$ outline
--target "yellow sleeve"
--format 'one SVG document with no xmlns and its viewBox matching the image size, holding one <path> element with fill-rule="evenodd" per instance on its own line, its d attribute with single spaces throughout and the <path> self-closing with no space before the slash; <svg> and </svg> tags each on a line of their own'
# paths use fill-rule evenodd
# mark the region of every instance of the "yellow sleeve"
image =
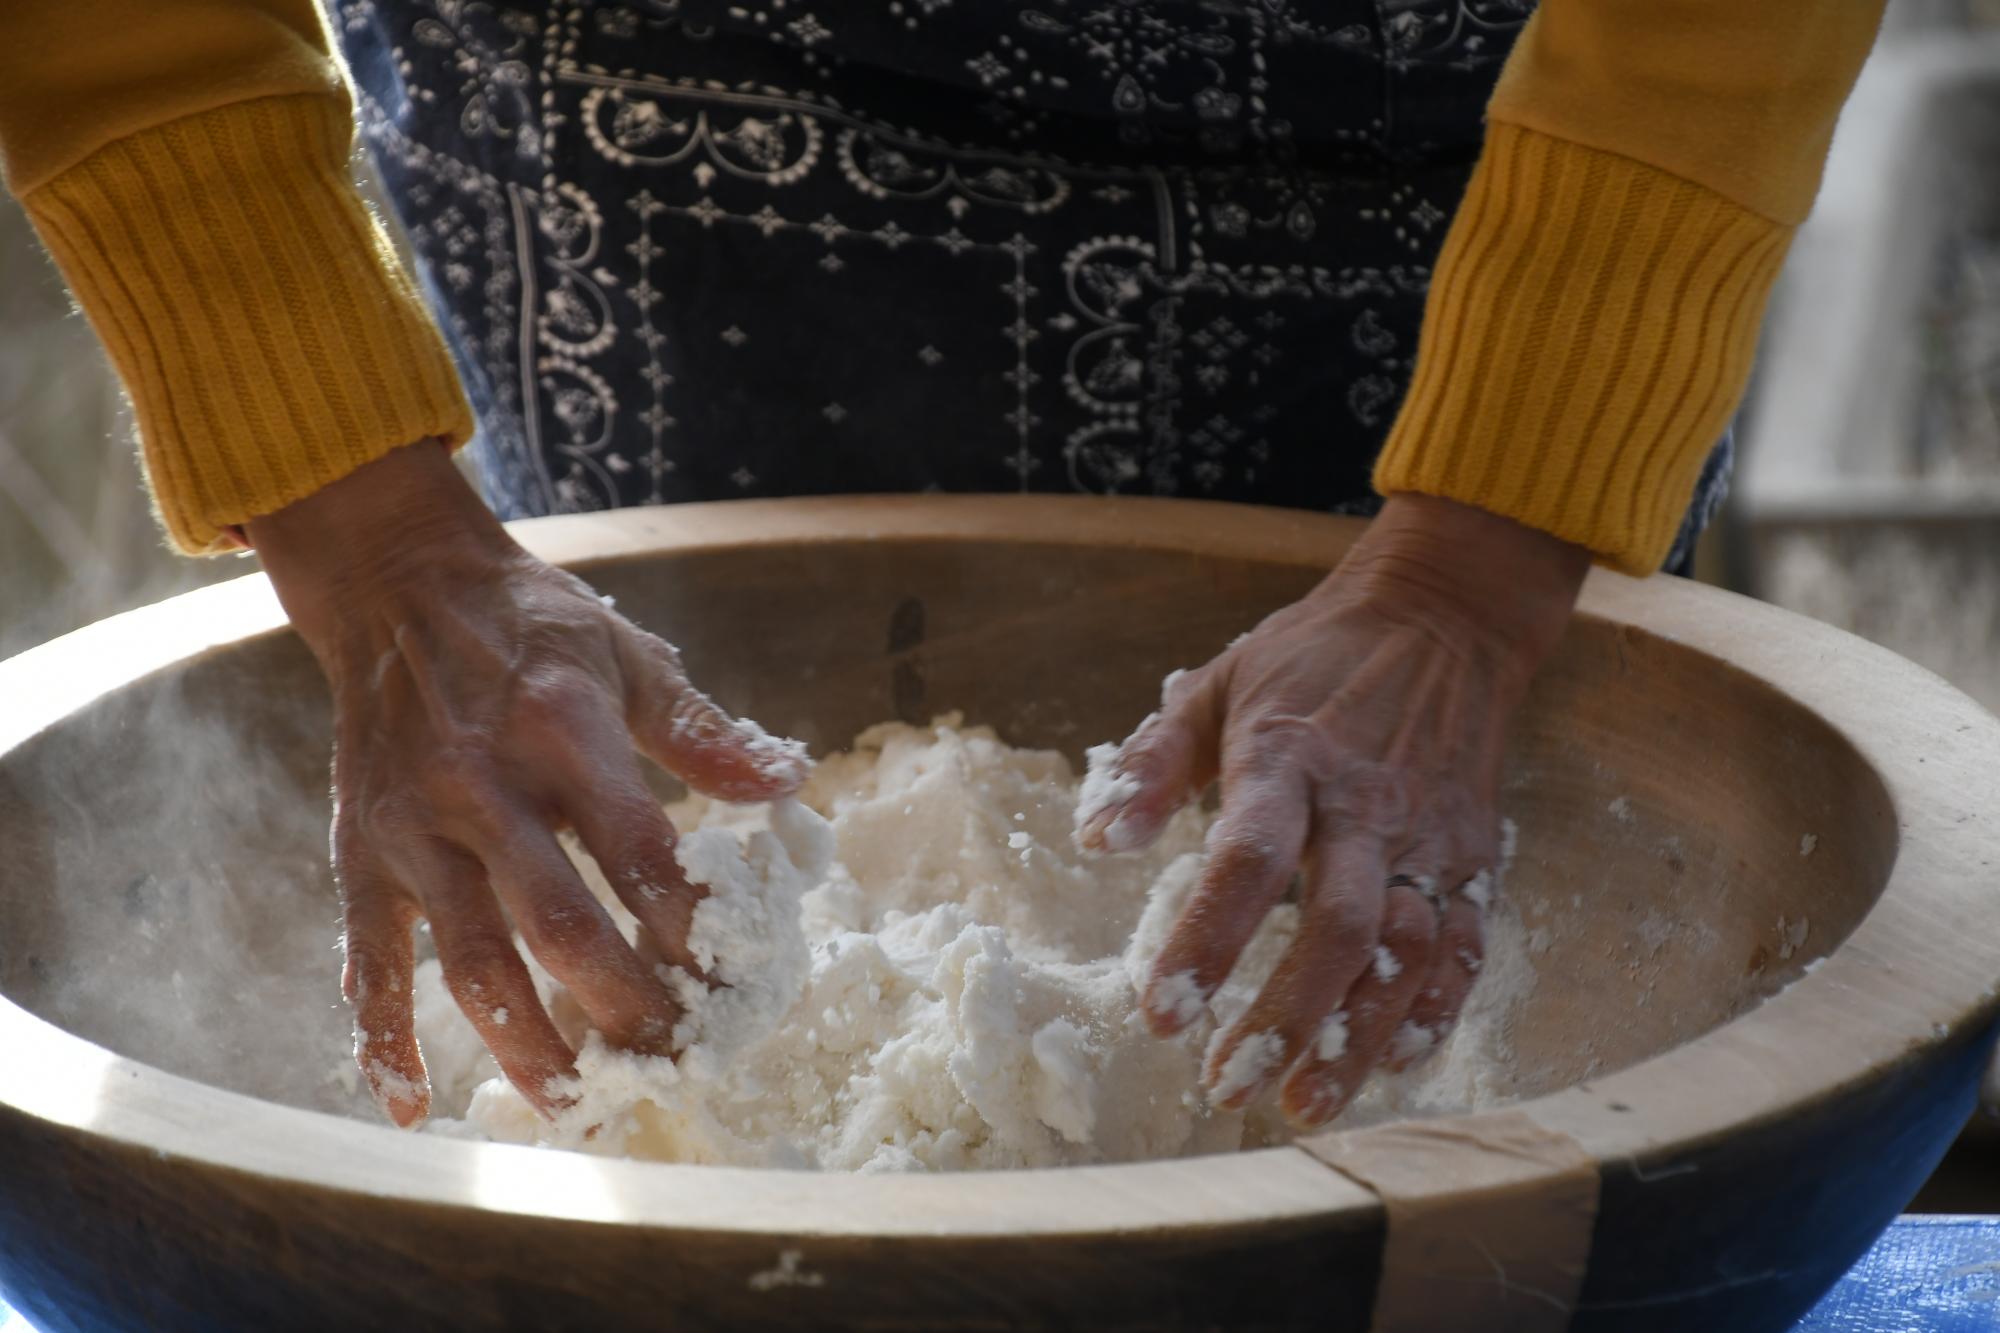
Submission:
<svg viewBox="0 0 2000 1333">
<path fill-rule="evenodd" d="M 222 529 L 284 506 L 396 447 L 432 436 L 461 444 L 473 425 L 446 349 L 410 280 L 350 181 L 351 105 L 312 0 L 9 0 L 0 12 L 0 166 L 110 354 L 132 400 L 157 509 L 173 540 L 191 553 L 224 549 Z"/>
<path fill-rule="evenodd" d="M 1667 554 L 1705 456 L 1732 416 L 1747 379 L 1764 306 L 1793 234 L 1815 195 L 1836 118 L 1875 37 L 1883 0 L 1547 0 L 1522 32 L 1489 105 L 1486 145 L 1434 271 L 1413 382 L 1374 474 L 1378 491 L 1438 495 L 1497 512 L 1591 549 L 1606 563 L 1635 574 L 1654 571 Z"/>
</svg>

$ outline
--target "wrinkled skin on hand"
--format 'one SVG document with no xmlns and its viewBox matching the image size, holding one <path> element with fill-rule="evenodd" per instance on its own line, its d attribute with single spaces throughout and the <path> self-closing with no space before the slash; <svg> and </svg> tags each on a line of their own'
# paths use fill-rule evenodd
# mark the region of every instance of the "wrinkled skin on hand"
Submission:
<svg viewBox="0 0 2000 1333">
<path fill-rule="evenodd" d="M 1485 890 L 1498 853 L 1497 795 L 1507 722 L 1537 667 L 1561 635 L 1588 565 L 1586 552 L 1507 520 L 1443 500 L 1397 495 L 1336 571 L 1304 599 L 1272 615 L 1204 667 L 1169 678 L 1160 709 L 1117 750 L 1107 802 L 1078 813 L 1083 845 L 1112 852 L 1148 845 L 1175 810 L 1220 779 L 1221 809 L 1209 835 L 1206 870 L 1151 973 L 1143 1007 L 1153 1032 L 1170 1036 L 1198 1018 L 1269 911 L 1298 879 L 1298 934 L 1247 1012 L 1211 1044 L 1204 1079 L 1221 1105 L 1238 1108 L 1278 1081 L 1282 1111 L 1302 1129 L 1323 1125 L 1346 1106 L 1375 1066 L 1412 1064 L 1454 1023 L 1481 964 Z"/>
<path fill-rule="evenodd" d="M 689 882 L 674 856 L 675 833 L 645 784 L 634 747 L 699 791 L 730 801 L 761 801 L 791 793 L 808 774 L 804 752 L 724 713 L 688 682 L 675 649 L 623 619 L 578 579 L 522 551 L 482 506 L 435 443 L 402 449 L 247 529 L 296 627 L 317 656 L 333 693 L 335 720 L 333 859 L 344 911 L 344 992 L 354 1012 L 357 1059 L 379 1104 L 398 1125 L 418 1124 L 429 1112 L 429 1084 L 412 1026 L 413 922 L 427 919 L 448 988 L 514 1085 L 545 1115 L 567 1104 L 550 1082 L 574 1073 L 573 1054 L 539 1001 L 513 935 L 572 993 L 607 1042 L 643 1053 L 670 1054 L 681 1007 L 653 967 L 660 961 L 700 976 L 685 940 L 702 888 Z M 569 862 L 555 834 L 571 827 L 640 925 L 640 949 L 630 946 Z"/>
</svg>

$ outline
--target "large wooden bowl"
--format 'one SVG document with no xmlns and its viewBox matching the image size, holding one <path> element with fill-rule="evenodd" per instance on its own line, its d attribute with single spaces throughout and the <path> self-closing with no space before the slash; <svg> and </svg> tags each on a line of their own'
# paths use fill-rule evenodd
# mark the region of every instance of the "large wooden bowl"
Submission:
<svg viewBox="0 0 2000 1333">
<path fill-rule="evenodd" d="M 323 861 L 328 721 L 324 690 L 260 577 L 223 585 L 95 626 L 0 666 L 0 1289 L 50 1333 L 65 1329 L 1186 1326 L 1441 1327 L 1445 1306 L 1486 1312 L 1456 1328 L 1779 1330 L 1811 1303 L 1916 1189 L 1965 1117 L 1992 1033 L 2000 936 L 1993 923 L 2000 724 L 1935 678 L 1855 638 L 1687 583 L 1601 574 L 1516 728 L 1506 804 L 1522 833 L 1509 891 L 1547 947 L 1517 1033 L 1516 1108 L 1233 1155 L 1134 1165 L 952 1176 L 842 1176 L 643 1164 L 398 1133 L 368 1121 L 336 1079 L 346 1022 L 336 1002 L 335 911 Z M 1202 660 L 1338 561 L 1358 523 L 1176 501 L 912 498 L 710 505 L 523 524 L 519 534 L 683 646 L 697 676 L 732 706 L 828 748 L 876 720 L 961 709 L 1015 741 L 1069 749 L 1121 734 L 1147 709 L 1165 670 Z M 1548 1269 L 1588 1268 L 1568 1292 L 1509 1255 L 1546 1234 Z M 1493 1257 L 1482 1273 L 1438 1249 L 1455 1244 Z"/>
</svg>

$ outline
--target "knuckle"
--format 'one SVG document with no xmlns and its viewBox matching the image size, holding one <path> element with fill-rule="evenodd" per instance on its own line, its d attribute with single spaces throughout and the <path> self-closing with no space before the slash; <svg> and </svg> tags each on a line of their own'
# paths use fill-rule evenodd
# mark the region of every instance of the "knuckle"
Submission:
<svg viewBox="0 0 2000 1333">
<path fill-rule="evenodd" d="M 423 761 L 423 783 L 431 803 L 448 808 L 480 803 L 490 798 L 495 785 L 494 766 L 488 743 L 483 737 L 470 737 L 441 743 Z"/>
<path fill-rule="evenodd" d="M 378 869 L 375 858 L 336 847 L 331 862 L 332 875 L 347 929 L 351 931 L 362 928 L 380 914 L 383 905 L 393 891 Z"/>
<path fill-rule="evenodd" d="M 622 843 L 610 849 L 599 859 L 601 871 L 621 901 L 636 914 L 645 906 L 674 898 L 686 888 L 687 880 L 670 850 L 663 854 L 657 846 L 635 840 Z"/>
<path fill-rule="evenodd" d="M 365 848 L 370 845 L 381 847 L 397 844 L 426 823 L 415 797 L 407 793 L 399 792 L 392 794 L 379 794 L 358 804 L 345 830 L 336 828 L 336 847 L 348 864 L 358 864 L 365 856 Z M 342 832 L 346 835 L 342 846 Z"/>
<path fill-rule="evenodd" d="M 677 839 L 674 825 L 648 791 L 606 793 L 602 798 L 599 817 L 608 832 L 607 854 L 616 862 L 650 864 L 664 857 L 671 859 Z"/>
<path fill-rule="evenodd" d="M 538 672 L 518 685 L 513 700 L 514 718 L 519 725 L 546 733 L 565 735 L 572 733 L 596 712 L 610 708 L 612 700 L 610 689 L 587 670 L 568 667 L 551 667 Z"/>
<path fill-rule="evenodd" d="M 330 833 L 330 847 L 337 861 L 357 865 L 367 860 L 385 837 L 401 832 L 394 818 L 407 797 L 405 788 L 399 783 L 369 782 L 365 783 L 350 781 L 336 785 Z"/>
<path fill-rule="evenodd" d="M 690 687 L 679 689 L 666 712 L 666 724 L 669 736 L 678 744 L 699 749 L 727 746 L 739 739 L 737 731 L 726 714 L 703 693 Z"/>
<path fill-rule="evenodd" d="M 1436 933 L 1435 915 L 1427 904 L 1411 891 L 1404 890 L 1393 896 L 1381 927 L 1381 942 L 1396 953 L 1427 952 Z"/>
<path fill-rule="evenodd" d="M 457 941 L 444 963 L 444 975 L 448 990 L 461 1007 L 470 1011 L 481 1011 L 495 997 L 506 994 L 521 963 L 510 940 L 496 934 L 482 934 Z"/>
<path fill-rule="evenodd" d="M 1383 924 L 1379 912 L 1371 909 L 1371 905 L 1355 894 L 1335 891 L 1324 909 L 1326 935 L 1336 948 L 1371 950 L 1382 941 L 1381 928 Z"/>
<path fill-rule="evenodd" d="M 1235 882 L 1263 882 L 1289 870 L 1288 858 L 1272 832 L 1261 829 L 1215 825 L 1216 833 L 1210 837 L 1208 849 L 1212 879 Z"/>
<path fill-rule="evenodd" d="M 1406 830 L 1390 865 L 1391 873 L 1403 876 L 1414 882 L 1428 882 L 1433 890 L 1437 888 L 1454 859 L 1432 829 L 1420 827 Z"/>
<path fill-rule="evenodd" d="M 593 904 L 570 900 L 566 897 L 544 897 L 523 915 L 522 930 L 537 955 L 571 959 L 580 958 L 600 950 L 607 945 L 608 922 Z"/>
<path fill-rule="evenodd" d="M 527 725 L 558 729 L 566 725 L 577 714 L 581 684 L 570 674 L 545 668 L 522 678 L 515 687 L 512 699 L 512 710 L 517 720 Z"/>
<path fill-rule="evenodd" d="M 399 959 L 393 956 L 391 951 L 369 943 L 359 941 L 349 936 L 345 950 L 346 969 L 351 979 L 350 998 L 357 1003 L 384 997 L 396 998 L 408 995 L 411 978 Z"/>
<path fill-rule="evenodd" d="M 663 676 L 671 683 L 683 683 L 686 679 L 684 660 L 679 650 L 665 639 L 646 631 L 634 629 L 632 640 L 640 656 L 653 671 Z"/>
<path fill-rule="evenodd" d="M 1314 938 L 1312 947 L 1331 952 L 1372 949 L 1380 940 L 1383 917 L 1380 903 L 1368 895 L 1337 884 L 1321 883 L 1313 892 L 1306 906 L 1309 925 Z"/>
<path fill-rule="evenodd" d="M 1243 745 L 1255 759 L 1268 763 L 1297 765 L 1305 759 L 1328 749 L 1329 741 L 1319 726 L 1310 719 L 1291 712 L 1274 708 L 1250 706 L 1239 710 L 1237 730 Z"/>
<path fill-rule="evenodd" d="M 330 841 L 330 851 L 334 865 L 334 879 L 345 896 L 368 892 L 368 876 L 364 871 L 368 858 L 368 843 L 357 819 L 345 819 L 334 823 L 334 832 Z"/>
<path fill-rule="evenodd" d="M 1323 784 L 1318 792 L 1319 812 L 1338 827 L 1357 827 L 1392 836 L 1407 831 L 1413 811 L 1420 806 L 1413 777 L 1405 771 L 1377 761 L 1359 760 L 1348 763 L 1333 781 Z"/>
<path fill-rule="evenodd" d="M 1162 781 L 1173 769 L 1175 739 L 1156 729 L 1141 737 L 1134 738 L 1120 748 L 1115 764 L 1115 773 L 1149 787 Z"/>
</svg>

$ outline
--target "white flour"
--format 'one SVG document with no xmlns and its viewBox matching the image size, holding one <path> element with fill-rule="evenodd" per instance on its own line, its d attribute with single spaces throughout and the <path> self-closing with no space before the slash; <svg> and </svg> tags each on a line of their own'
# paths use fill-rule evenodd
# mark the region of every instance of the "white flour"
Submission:
<svg viewBox="0 0 2000 1333">
<path fill-rule="evenodd" d="M 1147 852 L 1110 858 L 1079 853 L 1070 839 L 1079 783 L 1059 754 L 1010 749 L 984 729 L 959 729 L 951 718 L 932 727 L 878 726 L 821 766 L 796 803 L 737 809 L 694 798 L 672 806 L 685 868 L 713 891 L 697 910 L 690 946 L 720 986 L 712 992 L 674 974 L 689 1009 L 678 1063 L 613 1052 L 587 1032 L 574 1002 L 535 968 L 550 1013 L 580 1051 L 573 1108 L 549 1125 L 503 1080 L 447 994 L 434 961 L 418 970 L 418 1032 L 432 1073 L 437 1132 L 663 1160 L 853 1170 L 1003 1168 L 1126 1160 L 1230 1150 L 1284 1136 L 1267 1094 L 1246 1113 L 1215 1111 L 1198 1085 L 1201 1053 L 1217 1025 L 1241 1014 L 1291 937 L 1296 909 L 1277 907 L 1201 1020 L 1174 1041 L 1148 1036 L 1134 994 L 1199 874 L 1208 814 L 1183 810 Z M 1458 1109 L 1490 1099 L 1484 1075 L 1505 1058 L 1511 1013 L 1534 981 L 1518 921 L 1502 906 L 1491 915 L 1488 957 L 1465 1022 L 1419 1071 L 1370 1084 L 1347 1122 Z M 578 863 L 628 933 L 632 925 L 586 859 Z"/>
</svg>

